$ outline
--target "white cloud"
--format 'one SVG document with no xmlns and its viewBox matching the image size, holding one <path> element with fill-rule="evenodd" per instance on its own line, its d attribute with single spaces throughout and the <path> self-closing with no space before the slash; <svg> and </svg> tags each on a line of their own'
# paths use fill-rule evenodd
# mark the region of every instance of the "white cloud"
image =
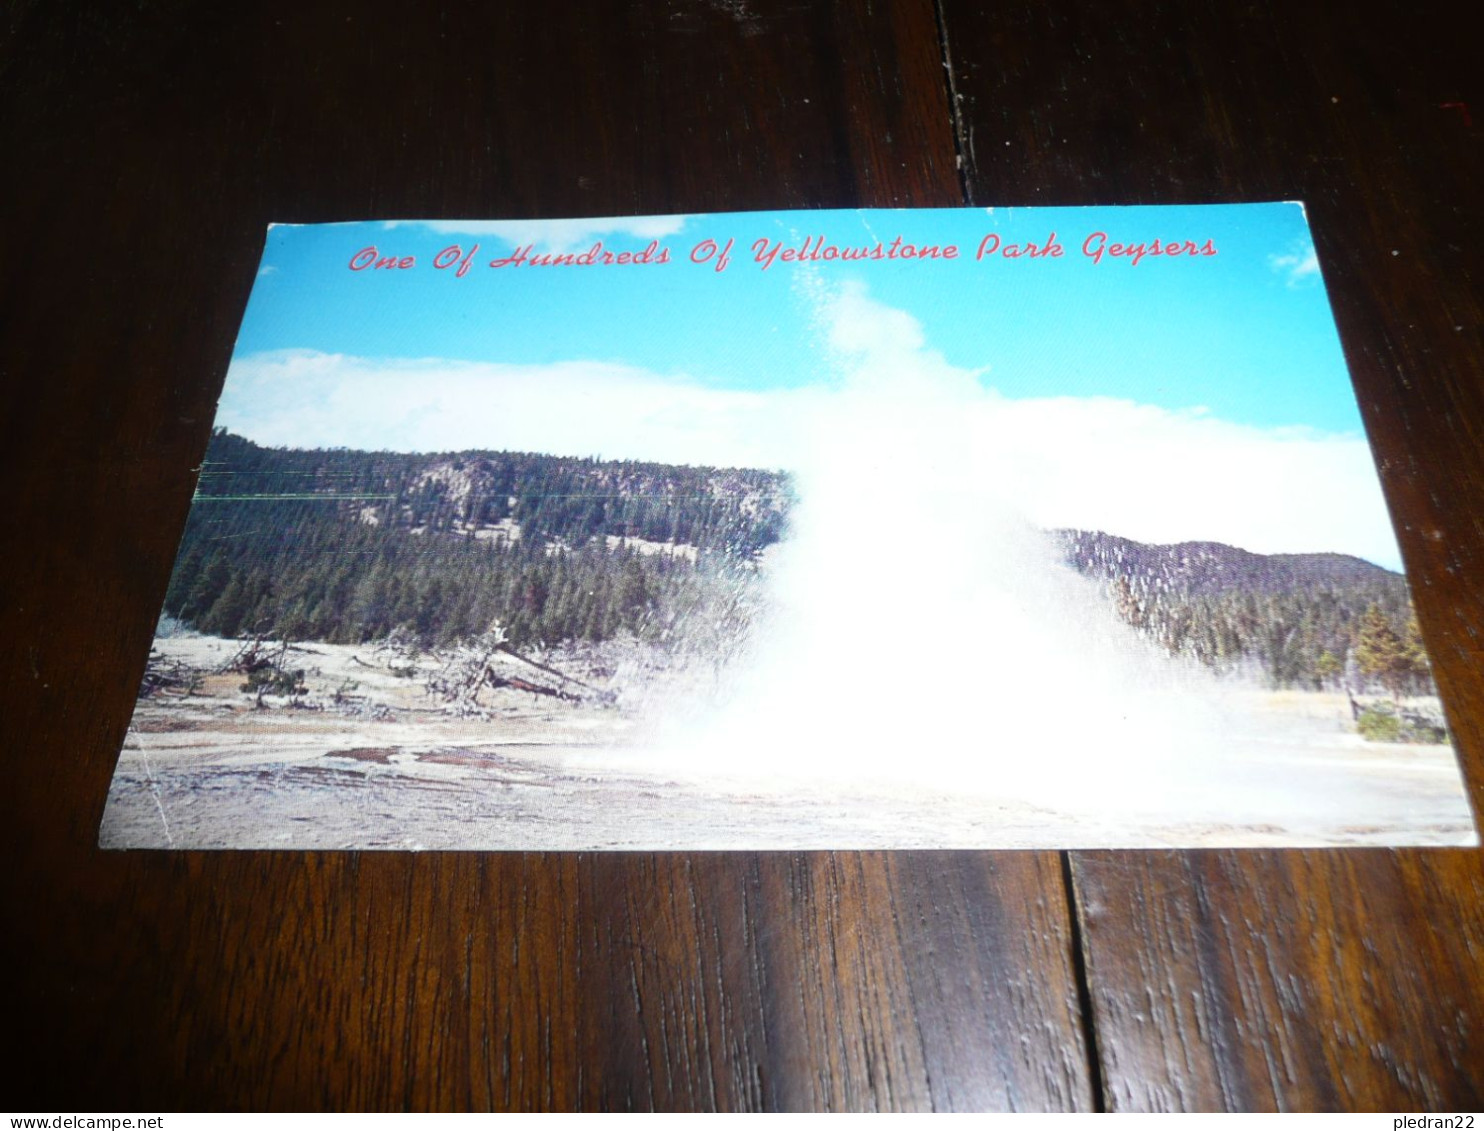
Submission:
<svg viewBox="0 0 1484 1131">
<path fill-rule="evenodd" d="M 1269 256 L 1269 264 L 1274 271 L 1284 276 L 1288 287 L 1296 287 L 1313 284 L 1320 279 L 1320 269 L 1315 249 L 1311 241 L 1305 239 L 1295 243 L 1286 254 Z"/>
<path fill-rule="evenodd" d="M 528 450 L 583 457 L 644 458 L 668 462 L 736 466 L 774 466 L 780 454 L 794 448 L 797 418 L 780 401 L 806 401 L 819 395 L 808 391 L 776 395 L 709 389 L 691 379 L 663 377 L 635 367 L 582 360 L 535 366 L 422 359 L 371 359 L 306 351 L 282 351 L 233 360 L 219 412 L 218 423 L 264 444 L 294 447 L 343 447 L 423 451 L 482 449 Z"/>
<path fill-rule="evenodd" d="M 982 384 L 978 373 L 953 366 L 925 344 L 921 325 L 910 315 L 872 300 L 863 289 L 845 289 L 825 306 L 830 342 L 843 356 L 847 379 L 813 432 L 820 439 L 800 454 L 816 479 L 833 479 L 843 466 L 856 479 L 880 479 L 861 489 L 881 496 L 897 490 L 905 524 L 930 494 L 952 497 L 957 508 L 1017 511 L 1037 526 L 1098 529 L 1148 542 L 1221 541 L 1261 553 L 1339 550 L 1397 568 L 1399 557 L 1369 447 L 1362 437 L 1324 434 L 1301 428 L 1264 429 L 1225 421 L 1198 407 L 1179 411 L 1109 397 L 1004 398 Z M 936 537 L 946 541 L 954 537 L 943 523 Z"/>
<path fill-rule="evenodd" d="M 475 236 L 492 236 L 518 245 L 535 244 L 538 250 L 559 253 L 586 248 L 595 240 L 613 236 L 630 237 L 643 241 L 660 240 L 680 232 L 686 221 L 686 215 L 527 220 L 519 221 L 460 221 L 456 220 L 390 221 L 386 227 L 413 226 L 425 227 L 440 234 Z"/>
<path fill-rule="evenodd" d="M 1363 439 L 1293 430 L 1253 428 L 1194 413 L 1176 412 L 1122 400 L 1056 398 L 1005 402 L 980 419 L 985 446 L 980 465 L 986 479 L 1004 484 L 1007 497 L 1021 500 L 1029 518 L 1040 525 L 1101 529 L 1148 542 L 1216 540 L 1264 553 L 1331 550 L 1350 553 L 1394 567 L 1400 562 L 1369 448 Z"/>
<path fill-rule="evenodd" d="M 904 353 L 916 353 L 924 348 L 925 340 L 920 323 L 909 313 L 883 305 L 870 298 L 864 285 L 851 281 L 824 299 L 824 321 L 832 347 L 847 355 L 896 355 Z"/>
<path fill-rule="evenodd" d="M 1113 398 L 1007 398 L 984 386 L 978 372 L 955 367 L 926 345 L 921 325 L 907 313 L 876 303 L 863 290 L 847 288 L 822 301 L 821 326 L 843 369 L 838 385 L 749 392 L 714 388 L 688 376 L 661 376 L 635 366 L 579 360 L 543 365 L 371 359 L 296 350 L 234 360 L 218 422 L 264 444 L 299 447 L 338 446 L 408 450 L 508 449 L 694 464 L 788 468 L 829 487 L 837 500 L 851 494 L 871 501 L 861 538 L 890 538 L 918 527 L 929 512 L 972 526 L 979 516 L 1009 508 L 1039 526 L 1098 529 L 1148 542 L 1219 541 L 1262 553 L 1324 551 L 1347 552 L 1397 569 L 1399 557 L 1369 449 L 1363 438 L 1294 428 L 1266 429 L 1225 421 L 1197 408 L 1179 411 Z"/>
</svg>

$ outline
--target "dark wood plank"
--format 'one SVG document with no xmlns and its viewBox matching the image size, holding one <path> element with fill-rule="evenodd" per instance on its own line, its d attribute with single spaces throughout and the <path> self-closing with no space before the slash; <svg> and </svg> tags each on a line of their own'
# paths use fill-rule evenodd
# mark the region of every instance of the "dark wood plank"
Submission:
<svg viewBox="0 0 1484 1131">
<path fill-rule="evenodd" d="M 604 1006 L 582 1012 L 583 1046 L 592 1056 L 582 1090 L 585 1105 L 609 1108 L 744 1107 L 774 1109 L 1002 1109 L 1086 1107 L 1090 1102 L 1081 1046 L 1075 1042 L 1077 1003 L 1067 970 L 1066 935 L 1036 929 L 1056 919 L 1060 882 L 1055 857 L 943 853 L 891 854 L 815 853 L 795 855 L 614 858 L 585 859 L 579 909 L 586 959 L 578 973 L 583 996 Z M 1047 1020 L 1040 1031 L 1022 1024 L 1031 1010 Z"/>
<path fill-rule="evenodd" d="M 1153 203 L 1305 199 L 1364 414 L 1378 454 L 1427 639 L 1477 807 L 1484 778 L 1484 687 L 1480 644 L 1484 607 L 1476 581 L 1484 545 L 1484 389 L 1479 381 L 1480 325 L 1478 186 L 1481 182 L 1477 13 L 1448 4 L 1272 5 L 1111 4 L 1086 7 L 1016 3 L 989 10 L 945 0 L 944 10 L 970 194 L 983 204 Z M 1484 1083 L 1484 923 L 1478 911 L 1484 864 L 1478 851 L 1385 853 L 1076 854 L 1074 867 L 1087 950 L 1098 1054 L 1109 1105 L 1118 1108 L 1477 1108 Z"/>
<path fill-rule="evenodd" d="M 1368 1110 L 1478 1110 L 1484 1047 L 1479 940 L 1484 937 L 1484 881 L 1475 851 L 1393 852 L 1366 850 L 1325 853 L 1099 854 L 1077 860 L 1077 887 L 1090 956 L 1089 969 L 1101 1067 L 1111 1109 Z"/>
<path fill-rule="evenodd" d="M 95 830 L 166 580 L 266 222 L 378 217 L 591 215 L 790 206 L 957 204 L 958 180 L 935 18 L 931 5 L 783 4 L 442 5 L 422 19 L 393 4 L 195 5 L 159 0 L 130 7 L 18 5 L 8 20 L 3 60 L 6 216 L 0 283 L 7 407 L 0 424 L 13 501 L 1 620 L 6 747 L 3 996 L 22 1049 L 11 1065 L 25 1107 L 185 1107 L 815 1108 L 1087 1107 L 1092 1101 L 1072 967 L 1067 903 L 1055 855 L 557 856 L 99 853 Z"/>
</svg>

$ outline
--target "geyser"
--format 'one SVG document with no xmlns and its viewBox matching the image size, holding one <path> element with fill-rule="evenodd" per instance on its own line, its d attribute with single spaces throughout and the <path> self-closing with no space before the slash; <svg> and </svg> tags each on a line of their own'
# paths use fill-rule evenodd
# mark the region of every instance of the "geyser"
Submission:
<svg viewBox="0 0 1484 1131">
<path fill-rule="evenodd" d="M 746 648 L 727 673 L 715 711 L 672 730 L 660 742 L 671 766 L 759 781 L 846 777 L 918 784 L 929 788 L 1024 795 L 1054 786 L 1063 799 L 1116 792 L 1147 797 L 1214 727 L 1215 685 L 1187 666 L 1164 655 L 1119 620 L 1106 595 L 1063 563 L 1052 541 L 1019 514 L 991 446 L 998 400 L 975 373 L 953 367 L 925 345 L 917 321 L 849 287 L 823 300 L 820 318 L 840 376 L 828 394 L 816 399 L 792 467 L 800 496 L 787 537 L 763 568 L 766 598 Z"/>
</svg>

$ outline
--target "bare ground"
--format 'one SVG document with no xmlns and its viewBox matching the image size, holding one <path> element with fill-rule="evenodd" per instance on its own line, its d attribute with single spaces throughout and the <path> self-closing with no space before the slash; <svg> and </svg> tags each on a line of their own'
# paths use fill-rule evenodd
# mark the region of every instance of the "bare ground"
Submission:
<svg viewBox="0 0 1484 1131">
<path fill-rule="evenodd" d="M 990 771 L 969 782 L 940 773 L 872 780 L 848 774 L 743 774 L 648 757 L 644 717 L 672 689 L 687 694 L 696 674 L 673 670 L 633 649 L 554 656 L 569 674 L 609 696 L 567 701 L 506 688 L 481 693 L 482 718 L 454 718 L 424 692 L 423 678 L 437 663 L 393 664 L 366 648 L 313 644 L 290 654 L 289 664 L 306 671 L 302 705 L 269 696 L 259 709 L 239 674 L 219 671 L 238 643 L 186 635 L 156 641 L 159 653 L 202 674 L 194 693 L 161 692 L 139 702 L 109 795 L 99 842 L 109 848 L 341 848 L 501 850 L 1122 847 L 1477 843 L 1453 753 L 1448 746 L 1381 746 L 1344 733 L 1338 696 L 1251 694 L 1253 714 L 1284 725 L 1238 743 L 1241 755 L 1123 789 L 1070 790 L 1054 765 L 1055 747 L 1015 753 L 1053 762 L 1046 775 L 1004 789 Z M 533 675 L 515 658 L 501 658 L 510 676 Z"/>
</svg>

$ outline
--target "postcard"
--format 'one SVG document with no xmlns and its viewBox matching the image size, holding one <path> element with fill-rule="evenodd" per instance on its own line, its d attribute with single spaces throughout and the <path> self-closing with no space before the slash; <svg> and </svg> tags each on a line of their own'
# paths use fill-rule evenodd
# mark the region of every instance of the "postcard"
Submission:
<svg viewBox="0 0 1484 1131">
<path fill-rule="evenodd" d="M 1475 826 L 1300 204 L 825 211 L 513 221 L 405 221 L 270 227 L 99 836 L 106 848 L 579 850 L 1150 847 L 1477 844 Z"/>
</svg>

